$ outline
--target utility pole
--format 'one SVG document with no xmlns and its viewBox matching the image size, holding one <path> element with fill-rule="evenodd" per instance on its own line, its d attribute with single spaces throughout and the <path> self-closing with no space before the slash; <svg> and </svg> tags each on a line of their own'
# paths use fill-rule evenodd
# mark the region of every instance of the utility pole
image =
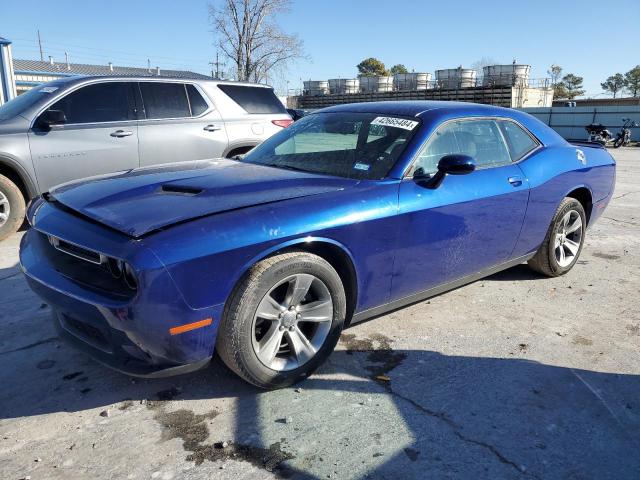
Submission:
<svg viewBox="0 0 640 480">
<path fill-rule="evenodd" d="M 220 62 L 219 61 L 219 55 L 217 51 L 216 54 L 216 61 L 214 62 L 209 62 L 209 63 L 213 68 L 214 66 L 216 71 L 212 70 L 212 77 L 218 79 L 220 79 L 220 65 L 224 66 L 224 64 Z"/>
<path fill-rule="evenodd" d="M 43 61 L 44 61 L 43 51 L 42 46 L 40 32 L 41 31 L 37 30 L 38 41 L 40 54 L 40 60 Z"/>
</svg>

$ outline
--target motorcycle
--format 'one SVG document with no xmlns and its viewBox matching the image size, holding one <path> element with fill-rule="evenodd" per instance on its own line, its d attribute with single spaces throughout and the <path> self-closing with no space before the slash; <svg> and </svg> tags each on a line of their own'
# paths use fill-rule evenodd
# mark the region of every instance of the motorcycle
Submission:
<svg viewBox="0 0 640 480">
<path fill-rule="evenodd" d="M 588 141 L 598 143 L 604 146 L 612 139 L 612 134 L 604 125 L 600 124 L 595 124 L 593 123 L 584 127 L 588 134 Z"/>
<path fill-rule="evenodd" d="M 613 147 L 617 148 L 628 145 L 631 140 L 631 128 L 638 127 L 638 123 L 628 118 L 623 118 L 623 125 L 621 128 L 620 132 L 618 132 L 614 141 L 613 142 Z"/>
</svg>

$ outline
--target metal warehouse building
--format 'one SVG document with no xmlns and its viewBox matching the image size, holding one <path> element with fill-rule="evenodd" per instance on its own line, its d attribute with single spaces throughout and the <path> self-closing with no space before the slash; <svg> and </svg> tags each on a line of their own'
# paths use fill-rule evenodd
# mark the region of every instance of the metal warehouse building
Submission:
<svg viewBox="0 0 640 480">
<path fill-rule="evenodd" d="M 162 70 L 158 67 L 152 68 L 120 67 L 112 64 L 102 65 L 69 63 L 68 60 L 63 62 L 55 62 L 51 56 L 48 61 L 12 59 L 11 48 L 11 42 L 4 38 L 0 37 L 0 105 L 20 94 L 42 83 L 70 76 L 81 75 L 95 76 L 106 75 L 137 76 L 159 76 L 176 78 L 207 79 L 211 77 L 194 72 L 182 70 Z"/>
</svg>

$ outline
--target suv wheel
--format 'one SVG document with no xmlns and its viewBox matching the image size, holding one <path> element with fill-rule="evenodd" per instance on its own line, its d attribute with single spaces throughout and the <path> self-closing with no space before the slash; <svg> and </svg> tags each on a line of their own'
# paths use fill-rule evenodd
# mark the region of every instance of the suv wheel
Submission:
<svg viewBox="0 0 640 480">
<path fill-rule="evenodd" d="M 16 232 L 23 222 L 25 213 L 25 200 L 20 190 L 13 182 L 3 175 L 0 175 L 0 241 Z"/>
<path fill-rule="evenodd" d="M 346 301 L 345 292 L 340 278 L 332 266 L 322 258 L 305 252 L 291 252 L 270 257 L 255 265 L 236 288 L 226 309 L 217 336 L 217 352 L 226 365 L 246 381 L 263 388 L 276 388 L 289 385 L 307 377 L 331 354 L 341 333 L 346 314 Z"/>
</svg>

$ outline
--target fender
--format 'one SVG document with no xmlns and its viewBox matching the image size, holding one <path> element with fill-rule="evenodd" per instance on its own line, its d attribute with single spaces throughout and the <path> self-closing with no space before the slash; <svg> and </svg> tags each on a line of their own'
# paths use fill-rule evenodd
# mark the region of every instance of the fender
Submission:
<svg viewBox="0 0 640 480">
<path fill-rule="evenodd" d="M 307 245 L 315 243 L 321 243 L 330 244 L 338 248 L 347 255 L 351 263 L 356 276 L 356 285 L 358 290 L 360 290 L 359 280 L 360 276 L 356 267 L 356 263 L 350 250 L 342 243 L 330 238 L 324 237 L 316 237 L 309 236 L 305 237 L 292 239 L 274 246 L 268 249 L 263 251 L 244 264 L 233 277 L 231 283 L 234 288 L 240 280 L 255 264 L 281 250 L 287 249 L 297 245 Z"/>
<path fill-rule="evenodd" d="M 0 166 L 5 166 L 14 171 L 25 187 L 27 191 L 28 198 L 25 198 L 27 202 L 39 194 L 39 190 L 32 180 L 31 177 L 21 164 L 16 160 L 4 153 L 0 153 Z"/>
<path fill-rule="evenodd" d="M 255 147 L 259 144 L 259 142 L 245 141 L 237 141 L 232 144 L 229 144 L 221 156 L 226 158 L 229 153 L 234 150 L 241 148 L 247 148 L 251 149 Z"/>
</svg>

